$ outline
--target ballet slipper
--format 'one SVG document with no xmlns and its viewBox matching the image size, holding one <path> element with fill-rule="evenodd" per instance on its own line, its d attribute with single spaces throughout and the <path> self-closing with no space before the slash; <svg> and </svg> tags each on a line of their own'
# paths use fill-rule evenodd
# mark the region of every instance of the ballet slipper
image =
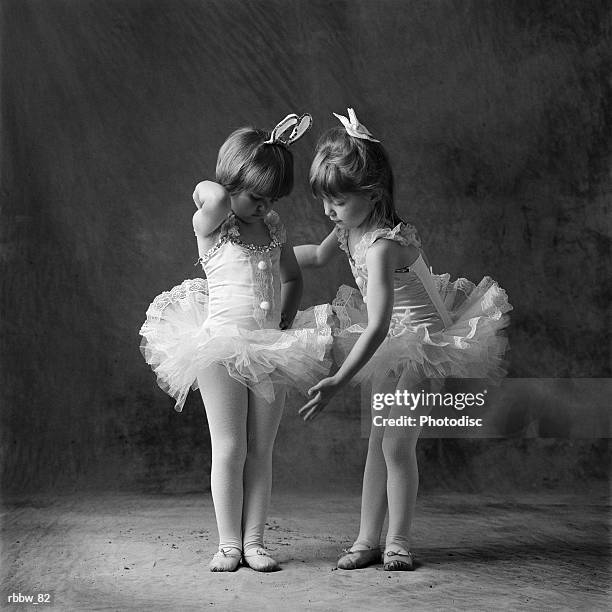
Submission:
<svg viewBox="0 0 612 612">
<path fill-rule="evenodd" d="M 264 572 L 273 572 L 281 569 L 277 561 L 272 558 L 266 550 L 260 547 L 247 550 L 243 554 L 243 563 L 255 571 Z"/>
<path fill-rule="evenodd" d="M 360 569 L 381 562 L 381 551 L 380 547 L 376 547 L 360 550 L 345 549 L 344 554 L 340 556 L 337 562 L 337 568 L 347 570 Z"/>
<path fill-rule="evenodd" d="M 242 555 L 242 551 L 235 547 L 229 547 L 225 548 L 221 547 L 218 552 L 214 554 L 212 559 L 209 564 L 210 571 L 215 572 L 231 572 L 236 571 L 240 563 Z M 237 551 L 237 553 L 230 553 L 230 551 Z"/>
<path fill-rule="evenodd" d="M 403 549 L 396 550 L 390 549 L 386 549 L 383 558 L 383 570 L 388 571 L 410 571 L 414 570 L 413 556 L 411 552 L 406 551 Z"/>
</svg>

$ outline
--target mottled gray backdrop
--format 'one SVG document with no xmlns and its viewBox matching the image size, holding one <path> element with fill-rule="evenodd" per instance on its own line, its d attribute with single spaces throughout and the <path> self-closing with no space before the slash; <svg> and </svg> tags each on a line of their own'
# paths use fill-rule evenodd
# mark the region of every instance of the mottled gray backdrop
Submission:
<svg viewBox="0 0 612 612">
<path fill-rule="evenodd" d="M 296 147 L 296 189 L 279 208 L 296 243 L 321 239 L 329 229 L 320 207 L 307 193 L 307 170 L 318 133 L 337 123 L 331 114 L 352 107 L 389 150 L 397 176 L 397 200 L 401 214 L 418 227 L 434 270 L 477 280 L 489 273 L 507 290 L 514 308 L 510 331 L 512 378 L 610 377 L 609 303 L 610 249 L 609 234 L 611 113 L 610 82 L 610 19 L 607 2 L 573 0 L 439 1 L 331 0 L 133 0 L 3 0 L 0 6 L 2 137 L 1 215 L 2 481 L 5 490 L 26 492 L 49 488 L 137 488 L 166 491 L 201 490 L 207 486 L 211 447 L 200 397 L 192 393 L 182 414 L 175 413 L 140 356 L 138 331 L 149 301 L 158 293 L 199 272 L 191 221 L 194 183 L 213 176 L 217 149 L 230 131 L 246 123 L 270 128 L 288 112 L 311 112 L 315 127 Z M 516 437 L 503 440 L 422 440 L 419 449 L 424 488 L 535 488 L 591 483 L 608 477 L 607 441 Z M 359 394 L 352 390 L 331 405 L 325 416 L 307 427 L 296 416 L 299 398 L 289 400 L 275 452 L 276 483 L 282 486 L 358 486 L 365 449 L 359 426 Z M 330 300 L 338 283 L 351 280 L 345 263 L 319 274 L 307 273 L 303 306 Z"/>
</svg>

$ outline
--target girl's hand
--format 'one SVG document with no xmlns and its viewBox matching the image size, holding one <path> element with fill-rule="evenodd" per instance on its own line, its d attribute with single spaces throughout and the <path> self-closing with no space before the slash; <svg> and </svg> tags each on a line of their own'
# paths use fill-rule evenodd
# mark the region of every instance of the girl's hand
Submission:
<svg viewBox="0 0 612 612">
<path fill-rule="evenodd" d="M 195 204 L 198 210 L 201 209 L 205 201 L 204 186 L 206 182 L 201 182 L 196 185 L 192 197 Z"/>
<path fill-rule="evenodd" d="M 196 186 L 193 193 L 193 200 L 197 208 L 201 209 L 206 202 L 213 205 L 227 198 L 228 194 L 226 189 L 221 185 L 213 181 L 207 181 L 199 182 Z"/>
<path fill-rule="evenodd" d="M 193 200 L 198 208 L 193 217 L 193 226 L 196 234 L 200 239 L 208 236 L 217 229 L 227 216 L 231 209 L 231 198 L 227 190 L 221 185 L 212 181 L 203 181 L 196 185 L 193 195 Z M 198 243 L 200 249 L 205 249 L 205 246 Z"/>
<path fill-rule="evenodd" d="M 280 330 L 285 330 L 290 328 L 293 322 L 295 315 L 293 317 L 289 317 L 285 312 L 281 313 L 281 320 L 279 326 Z"/>
<path fill-rule="evenodd" d="M 340 390 L 342 386 L 335 377 L 328 377 L 320 381 L 309 390 L 307 394 L 313 398 L 298 411 L 305 421 L 313 420 L 319 412 L 323 410 L 335 394 Z"/>
</svg>

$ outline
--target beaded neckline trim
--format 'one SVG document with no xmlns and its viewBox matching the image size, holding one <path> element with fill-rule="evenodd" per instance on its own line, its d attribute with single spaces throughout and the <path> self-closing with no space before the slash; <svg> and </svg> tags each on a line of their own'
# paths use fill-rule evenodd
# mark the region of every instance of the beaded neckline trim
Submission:
<svg viewBox="0 0 612 612">
<path fill-rule="evenodd" d="M 198 264 L 205 265 L 216 252 L 227 242 L 231 242 L 250 251 L 260 253 L 269 252 L 283 245 L 277 234 L 278 229 L 276 225 L 269 222 L 267 218 L 264 221 L 272 238 L 267 245 L 257 245 L 250 243 L 246 243 L 241 240 L 238 226 L 235 215 L 232 211 L 221 226 L 217 242 L 201 257 L 196 261 L 196 265 Z M 275 214 L 277 219 L 276 213 L 270 213 Z"/>
</svg>

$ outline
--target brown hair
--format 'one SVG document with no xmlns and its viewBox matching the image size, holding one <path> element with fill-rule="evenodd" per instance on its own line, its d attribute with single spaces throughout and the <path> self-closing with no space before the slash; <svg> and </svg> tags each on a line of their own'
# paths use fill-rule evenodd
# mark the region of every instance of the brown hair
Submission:
<svg viewBox="0 0 612 612">
<path fill-rule="evenodd" d="M 375 203 L 372 214 L 372 220 L 378 227 L 393 227 L 402 221 L 395 209 L 394 200 L 394 178 L 388 155 L 380 143 L 350 136 L 344 128 L 331 128 L 320 137 L 311 166 L 309 176 L 311 189 L 315 197 L 335 199 L 340 195 L 348 193 L 373 194 Z"/>
<path fill-rule="evenodd" d="M 232 195 L 240 191 L 251 191 L 259 195 L 273 199 L 278 199 L 291 193 L 293 186 L 293 155 L 283 143 L 268 143 L 264 142 L 270 138 L 270 133 L 253 127 L 244 127 L 236 130 L 228 137 L 219 150 L 216 168 L 216 180 L 228 190 Z"/>
</svg>

